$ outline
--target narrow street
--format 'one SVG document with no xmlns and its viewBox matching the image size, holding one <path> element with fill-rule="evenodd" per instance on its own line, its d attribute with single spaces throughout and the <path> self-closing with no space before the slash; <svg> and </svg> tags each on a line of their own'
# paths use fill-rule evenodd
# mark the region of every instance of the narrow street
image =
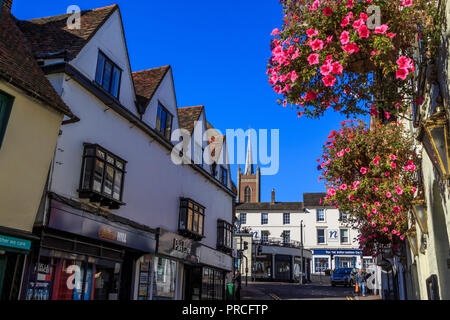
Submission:
<svg viewBox="0 0 450 320">
<path fill-rule="evenodd" d="M 275 283 L 249 282 L 247 288 L 243 282 L 243 285 L 241 294 L 242 300 L 377 300 L 378 296 L 357 297 L 354 292 L 354 288 L 342 287 L 341 286 L 333 287 L 331 285 L 322 283 L 314 283 L 302 285 L 295 283 Z"/>
</svg>

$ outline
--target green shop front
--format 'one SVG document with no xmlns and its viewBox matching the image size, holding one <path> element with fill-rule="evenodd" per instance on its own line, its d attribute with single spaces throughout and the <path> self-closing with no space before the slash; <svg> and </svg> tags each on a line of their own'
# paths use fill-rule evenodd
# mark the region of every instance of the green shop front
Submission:
<svg viewBox="0 0 450 320">
<path fill-rule="evenodd" d="M 11 300 L 16 300 L 18 299 L 22 283 L 21 281 L 25 262 L 30 251 L 32 243 L 32 236 L 31 235 L 28 240 L 26 235 L 23 236 L 19 233 L 11 232 L 7 232 L 2 228 L 0 231 L 0 301 Z"/>
</svg>

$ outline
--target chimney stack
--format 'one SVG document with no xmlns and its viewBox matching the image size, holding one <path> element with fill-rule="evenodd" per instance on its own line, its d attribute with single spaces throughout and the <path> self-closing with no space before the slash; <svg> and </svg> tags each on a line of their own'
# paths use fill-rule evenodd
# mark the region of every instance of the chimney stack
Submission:
<svg viewBox="0 0 450 320">
<path fill-rule="evenodd" d="M 272 203 L 275 203 L 275 189 L 272 189 Z"/>
</svg>

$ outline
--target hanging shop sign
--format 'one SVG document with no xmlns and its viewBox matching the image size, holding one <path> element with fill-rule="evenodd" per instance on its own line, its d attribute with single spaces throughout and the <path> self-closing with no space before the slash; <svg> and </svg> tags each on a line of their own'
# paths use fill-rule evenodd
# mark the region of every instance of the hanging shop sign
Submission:
<svg viewBox="0 0 450 320">
<path fill-rule="evenodd" d="M 139 250 L 148 253 L 154 253 L 156 250 L 156 235 L 152 233 L 136 229 L 130 226 L 109 221 L 105 218 L 97 216 L 82 210 L 76 209 L 56 201 L 52 199 L 48 227 L 59 230 L 111 243 Z"/>
<path fill-rule="evenodd" d="M 0 236 L 0 247 L 10 248 L 14 249 L 25 250 L 29 251 L 31 247 L 31 241 L 12 237 L 1 235 Z"/>
</svg>

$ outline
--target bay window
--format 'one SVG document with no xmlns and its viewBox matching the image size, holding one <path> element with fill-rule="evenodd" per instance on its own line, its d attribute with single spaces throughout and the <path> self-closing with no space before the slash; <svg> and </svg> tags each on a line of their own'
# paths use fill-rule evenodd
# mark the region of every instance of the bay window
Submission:
<svg viewBox="0 0 450 320">
<path fill-rule="evenodd" d="M 98 145 L 92 144 L 85 144 L 80 188 L 79 193 L 80 198 L 88 198 L 92 202 L 100 202 L 102 206 L 107 206 L 111 209 L 118 209 L 122 204 L 124 179 L 126 162 Z"/>
<path fill-rule="evenodd" d="M 218 249 L 220 249 L 223 251 L 227 252 L 231 252 L 233 248 L 232 242 L 233 240 L 233 226 L 229 223 L 225 221 L 219 219 L 218 222 L 217 244 Z"/>
<path fill-rule="evenodd" d="M 201 240 L 204 236 L 204 220 L 205 208 L 192 200 L 191 199 L 181 198 L 180 205 L 179 229 L 180 234 L 195 240 Z"/>
</svg>

